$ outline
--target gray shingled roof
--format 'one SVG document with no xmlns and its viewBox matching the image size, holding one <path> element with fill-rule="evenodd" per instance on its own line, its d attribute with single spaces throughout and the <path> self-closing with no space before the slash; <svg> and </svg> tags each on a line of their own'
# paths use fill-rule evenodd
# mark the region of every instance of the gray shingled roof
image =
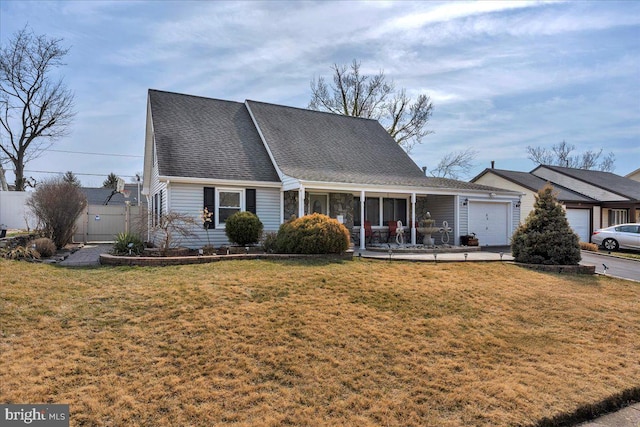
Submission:
<svg viewBox="0 0 640 427">
<path fill-rule="evenodd" d="M 533 174 L 538 168 L 546 168 L 576 179 L 583 181 L 595 186 L 612 192 L 628 198 L 635 201 L 640 201 L 640 182 L 608 172 L 561 167 L 557 166 L 541 165 L 532 171 Z"/>
<path fill-rule="evenodd" d="M 233 180 L 280 181 L 256 127 L 257 124 L 278 166 L 283 173 L 295 179 L 322 182 L 424 187 L 456 190 L 501 191 L 497 188 L 449 179 L 425 177 L 422 171 L 377 121 L 252 101 L 246 104 L 153 90 L 149 94 L 160 175 Z M 256 123 L 251 118 L 247 105 L 253 115 Z"/>
<path fill-rule="evenodd" d="M 400 185 L 416 179 L 424 179 L 424 173 L 409 157 L 377 121 L 252 101 L 246 101 L 275 159 L 276 164 L 286 175 L 303 180 L 368 184 L 385 184 Z"/>
<path fill-rule="evenodd" d="M 474 181 L 487 173 L 492 173 L 514 183 L 530 190 L 536 192 L 545 186 L 548 181 L 532 174 L 532 173 L 489 168 L 486 169 L 476 177 L 471 180 Z M 595 200 L 566 188 L 552 183 L 555 191 L 558 192 L 558 200 L 562 201 L 581 202 L 596 202 Z"/>
<path fill-rule="evenodd" d="M 244 104 L 240 103 L 153 90 L 149 90 L 149 95 L 159 169 L 160 175 L 231 180 L 239 180 L 279 182 L 279 178 Z"/>
</svg>

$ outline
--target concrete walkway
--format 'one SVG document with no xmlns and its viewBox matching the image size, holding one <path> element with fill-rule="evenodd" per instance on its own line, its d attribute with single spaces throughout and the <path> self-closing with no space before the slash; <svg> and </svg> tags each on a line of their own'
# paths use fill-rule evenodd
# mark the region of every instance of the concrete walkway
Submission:
<svg viewBox="0 0 640 427">
<path fill-rule="evenodd" d="M 67 267 L 85 267 L 100 266 L 100 254 L 109 252 L 113 248 L 113 244 L 86 244 L 68 257 L 63 261 L 58 264 Z"/>
<path fill-rule="evenodd" d="M 509 251 L 501 252 L 479 251 L 444 253 L 411 253 L 391 252 L 393 253 L 364 250 L 360 250 L 356 249 L 354 252 L 354 257 L 362 256 L 363 258 L 393 260 L 431 262 L 487 262 L 514 261 Z"/>
</svg>

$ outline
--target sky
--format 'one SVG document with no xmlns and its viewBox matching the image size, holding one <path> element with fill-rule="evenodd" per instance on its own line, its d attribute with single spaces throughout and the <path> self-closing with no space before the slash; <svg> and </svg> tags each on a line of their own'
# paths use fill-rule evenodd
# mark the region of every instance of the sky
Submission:
<svg viewBox="0 0 640 427">
<path fill-rule="evenodd" d="M 615 174 L 624 175 L 640 168 L 640 1 L 492 2 L 327 1 L 323 2 L 261 1 L 242 2 L 174 1 L 30 1 L 0 0 L 0 44 L 5 45 L 15 32 L 27 25 L 36 33 L 63 39 L 62 44 L 70 49 L 65 66 L 56 70 L 75 94 L 76 115 L 68 135 L 26 166 L 26 175 L 38 180 L 72 170 L 86 186 L 99 187 L 111 171 L 131 182 L 143 169 L 147 90 L 155 89 L 242 102 L 246 99 L 306 108 L 311 98 L 311 80 L 320 77 L 331 79 L 331 66 L 360 61 L 363 73 L 375 74 L 382 70 L 388 78 L 414 98 L 423 93 L 430 95 L 435 108 L 428 127 L 433 132 L 409 153 L 417 164 L 431 170 L 446 153 L 468 149 L 478 151 L 473 167 L 463 179 L 470 179 L 495 162 L 497 168 L 530 172 L 536 165 L 527 158 L 527 146 L 548 148 L 563 141 L 576 146 L 576 153 L 592 150 L 615 154 Z M 7 179 L 11 184 L 15 176 L 8 170 Z"/>
</svg>

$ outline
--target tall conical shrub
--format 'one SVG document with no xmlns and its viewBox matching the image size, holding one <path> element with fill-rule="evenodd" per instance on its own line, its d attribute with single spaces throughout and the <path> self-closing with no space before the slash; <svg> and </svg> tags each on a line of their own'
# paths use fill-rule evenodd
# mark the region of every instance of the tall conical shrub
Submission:
<svg viewBox="0 0 640 427">
<path fill-rule="evenodd" d="M 570 227 L 563 208 L 558 202 L 551 185 L 549 183 L 538 192 L 534 209 L 527 218 L 524 224 L 520 225 L 513 235 L 511 248 L 513 256 L 516 262 L 535 264 L 568 265 L 577 265 L 581 259 L 579 238 Z"/>
</svg>

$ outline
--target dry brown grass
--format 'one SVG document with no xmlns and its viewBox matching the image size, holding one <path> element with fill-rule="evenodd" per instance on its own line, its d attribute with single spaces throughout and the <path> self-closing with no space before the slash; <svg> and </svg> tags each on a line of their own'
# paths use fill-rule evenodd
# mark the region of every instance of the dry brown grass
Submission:
<svg viewBox="0 0 640 427">
<path fill-rule="evenodd" d="M 0 402 L 70 403 L 72 426 L 352 425 L 453 426 L 525 426 L 588 405 L 640 385 L 640 285 L 605 277 L 573 277 L 539 273 L 504 264 L 435 264 L 373 262 L 315 263 L 244 261 L 159 268 L 130 268 L 73 270 L 0 260 Z"/>
</svg>

